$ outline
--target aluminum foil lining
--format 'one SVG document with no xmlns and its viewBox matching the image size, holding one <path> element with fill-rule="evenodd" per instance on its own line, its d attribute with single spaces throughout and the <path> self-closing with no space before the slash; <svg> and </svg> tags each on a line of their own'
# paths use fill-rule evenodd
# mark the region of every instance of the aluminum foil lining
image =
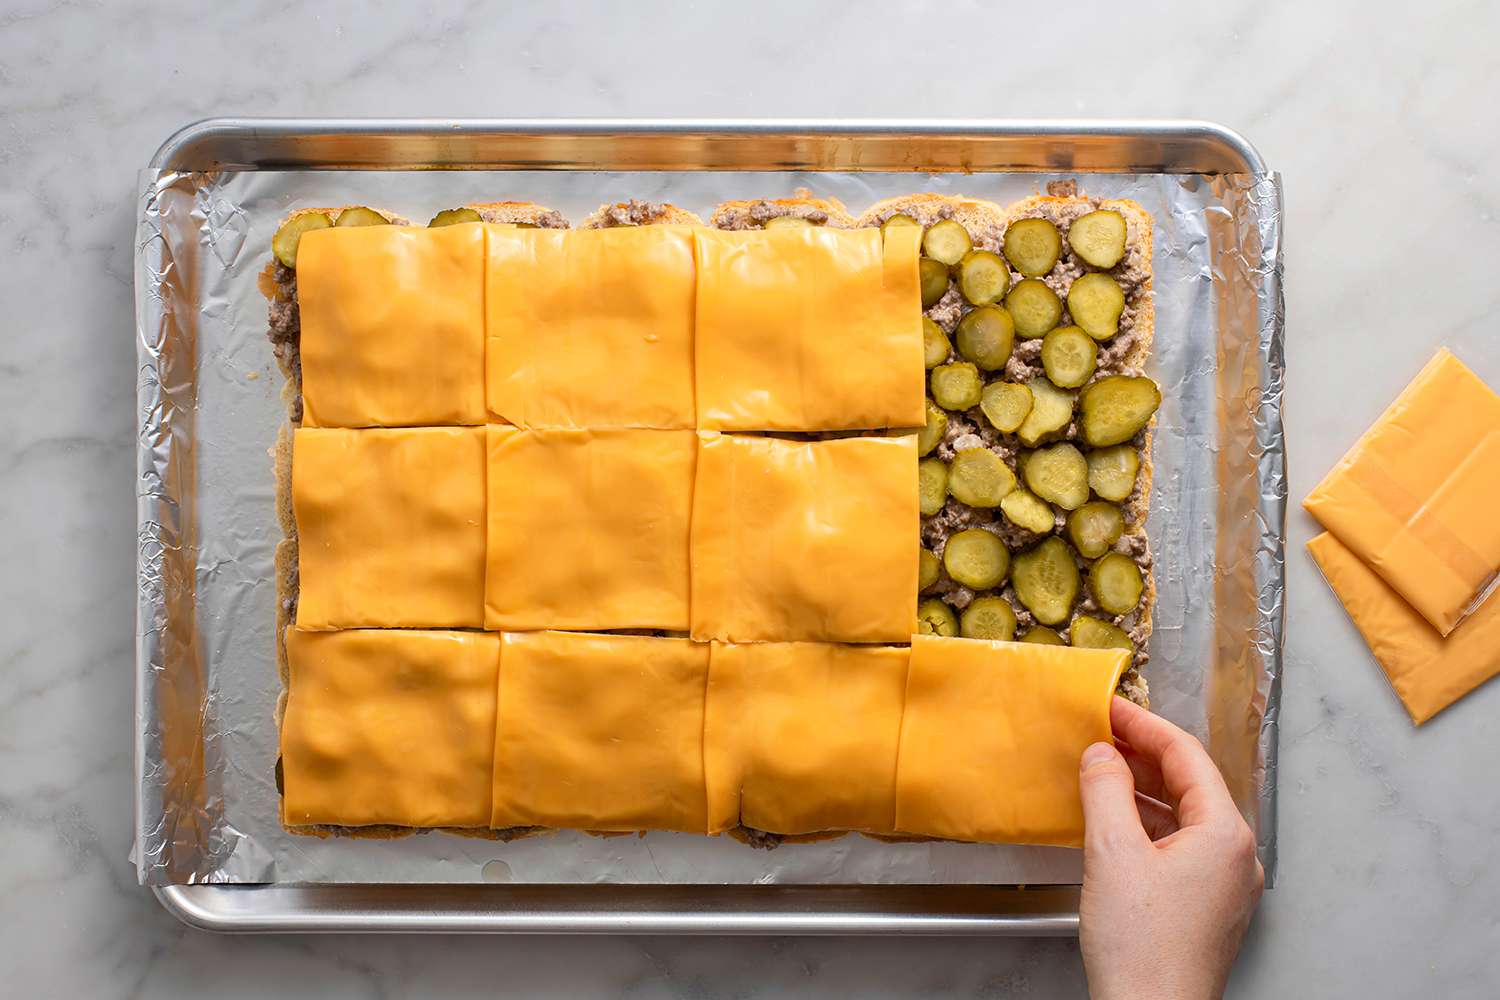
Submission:
<svg viewBox="0 0 1500 1000">
<path fill-rule="evenodd" d="M 513 171 L 509 172 L 251 171 L 143 174 L 136 251 L 138 398 L 137 832 L 134 857 L 142 884 L 406 882 L 837 883 L 1073 883 L 1082 875 L 1079 853 L 1064 849 L 943 843 L 886 844 L 856 835 L 764 851 L 731 840 L 667 833 L 603 839 L 569 831 L 506 844 L 433 832 L 393 841 L 312 838 L 287 834 L 277 822 L 273 551 L 278 538 L 269 450 L 284 419 L 280 376 L 266 338 L 266 300 L 257 286 L 275 227 L 292 206 L 365 203 L 423 221 L 441 207 L 502 199 L 534 200 L 560 210 L 576 223 L 602 203 L 631 198 L 670 201 L 706 216 L 723 199 L 786 196 L 803 187 L 859 210 L 883 197 L 920 190 L 972 195 L 1005 203 L 1038 192 L 1051 180 L 1077 179 L 1081 194 L 1136 199 L 1155 217 L 1156 334 L 1150 370 L 1165 393 L 1154 442 L 1156 472 L 1149 522 L 1158 592 L 1148 676 L 1154 708 L 1205 741 L 1257 833 L 1268 874 L 1275 874 L 1276 750 L 1284 601 L 1285 444 L 1282 427 L 1281 186 L 1275 175 L 975 174 Z"/>
</svg>

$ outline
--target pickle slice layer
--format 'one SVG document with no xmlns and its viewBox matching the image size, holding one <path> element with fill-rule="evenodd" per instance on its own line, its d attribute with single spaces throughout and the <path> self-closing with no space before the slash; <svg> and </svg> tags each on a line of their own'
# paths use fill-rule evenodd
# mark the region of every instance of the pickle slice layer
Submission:
<svg viewBox="0 0 1500 1000">
<path fill-rule="evenodd" d="M 944 410 L 963 411 L 977 405 L 981 398 L 983 384 L 975 364 L 968 362 L 956 362 L 935 367 L 931 373 L 930 380 L 932 397 Z"/>
<path fill-rule="evenodd" d="M 1070 511 L 1080 508 L 1088 499 L 1087 463 L 1076 447 L 1069 443 L 1059 443 L 1030 453 L 1024 464 L 1024 475 L 1028 488 L 1039 497 Z"/>
<path fill-rule="evenodd" d="M 439 211 L 428 223 L 428 227 L 432 228 L 465 223 L 475 223 L 484 221 L 479 212 L 473 208 L 461 207 Z"/>
<path fill-rule="evenodd" d="M 966 229 L 957 221 L 949 219 L 940 221 L 929 227 L 923 235 L 922 248 L 927 256 L 949 267 L 957 265 L 972 248 L 972 240 Z"/>
<path fill-rule="evenodd" d="M 1070 227 L 1068 237 L 1069 244 L 1077 256 L 1087 264 L 1102 269 L 1112 268 L 1120 262 L 1126 251 L 1127 229 L 1125 218 L 1118 212 L 1106 209 L 1092 212 L 1074 221 Z"/>
<path fill-rule="evenodd" d="M 980 528 L 971 528 L 954 534 L 946 542 L 943 558 L 944 569 L 953 580 L 974 590 L 982 590 L 995 587 L 1003 581 L 1010 567 L 1009 553 L 999 538 L 991 532 Z"/>
<path fill-rule="evenodd" d="M 958 635 L 959 625 L 958 619 L 952 608 L 941 599 L 931 598 L 920 603 L 918 607 L 918 634 L 954 637 Z"/>
<path fill-rule="evenodd" d="M 920 226 L 921 224 L 916 219 L 909 215 L 904 213 L 896 213 L 888 218 L 881 226 L 882 231 L 892 228 L 907 226 Z"/>
<path fill-rule="evenodd" d="M 956 327 L 955 336 L 958 353 L 988 373 L 1005 367 L 1011 355 L 1014 339 L 1014 326 L 1011 316 L 1005 309 L 994 306 L 981 306 L 965 314 Z"/>
<path fill-rule="evenodd" d="M 1039 377 L 1032 380 L 1027 384 L 1033 398 L 1032 407 L 1017 432 L 1022 443 L 1030 448 L 1067 428 L 1073 419 L 1075 392 L 1055 387 L 1047 378 Z"/>
<path fill-rule="evenodd" d="M 928 455 L 942 440 L 946 432 L 948 421 L 947 413 L 929 399 L 926 403 L 926 421 L 923 427 L 918 431 L 917 442 L 919 457 Z"/>
<path fill-rule="evenodd" d="M 335 227 L 353 227 L 383 225 L 387 225 L 391 222 L 384 216 L 370 208 L 362 206 L 352 206 L 342 210 L 335 221 Z"/>
<path fill-rule="evenodd" d="M 1124 502 L 1133 493 L 1140 464 L 1140 458 L 1135 448 L 1126 443 L 1088 451 L 1087 456 L 1089 487 L 1102 499 L 1117 502 Z"/>
<path fill-rule="evenodd" d="M 948 466 L 938 458 L 925 458 L 918 462 L 919 484 L 919 507 L 922 515 L 929 516 L 937 514 L 943 507 L 947 498 Z"/>
<path fill-rule="evenodd" d="M 943 298 L 949 287 L 949 271 L 946 265 L 927 257 L 922 257 L 919 261 L 919 276 L 921 303 L 924 310 L 930 308 Z"/>
<path fill-rule="evenodd" d="M 1120 509 L 1111 503 L 1096 500 L 1084 504 L 1069 514 L 1066 526 L 1069 539 L 1080 554 L 1087 558 L 1094 559 L 1104 555 L 1123 534 L 1124 520 Z"/>
<path fill-rule="evenodd" d="M 966 300 L 977 306 L 987 305 L 1000 299 L 1010 287 L 1010 273 L 1005 263 L 996 253 L 980 250 L 972 250 L 963 257 L 958 266 L 958 282 L 960 290 Z"/>
<path fill-rule="evenodd" d="M 1080 394 L 1081 428 L 1084 439 L 1090 446 L 1101 447 L 1120 444 L 1130 440 L 1145 427 L 1161 402 L 1160 390 L 1152 380 L 1143 376 L 1114 375 L 1103 378 L 1087 386 Z"/>
<path fill-rule="evenodd" d="M 277 260 L 288 268 L 295 268 L 298 246 L 303 233 L 317 229 L 328 228 L 334 226 L 334 221 L 327 213 L 309 212 L 294 217 L 283 223 L 273 236 L 272 243 L 272 251 Z"/>
<path fill-rule="evenodd" d="M 1050 645 L 1067 645 L 1057 631 L 1046 626 L 1033 626 L 1019 637 L 1018 641 L 1030 643 Z"/>
<path fill-rule="evenodd" d="M 1041 280 L 1027 277 L 1012 287 L 1005 300 L 1006 309 L 1011 313 L 1017 335 L 1025 339 L 1040 337 L 1058 325 L 1062 312 L 1062 304 L 1055 292 Z"/>
<path fill-rule="evenodd" d="M 1054 536 L 1015 557 L 1012 570 L 1012 582 L 1018 599 L 1041 624 L 1058 625 L 1066 621 L 1078 596 L 1080 580 L 1073 553 L 1066 542 Z"/>
<path fill-rule="evenodd" d="M 1003 242 L 1004 256 L 1018 272 L 1027 277 L 1040 277 L 1051 271 L 1061 254 L 1062 241 L 1058 229 L 1049 221 L 1038 217 L 1014 222 L 1006 230 Z"/>
<path fill-rule="evenodd" d="M 1055 516 L 1049 504 L 1027 490 L 1017 488 L 1003 498 L 1000 505 L 1002 512 L 1007 520 L 1019 527 L 1035 533 L 1043 533 L 1051 531 L 1055 525 Z"/>
<path fill-rule="evenodd" d="M 968 506 L 980 508 L 995 508 L 1016 486 L 1016 476 L 997 454 L 985 448 L 967 448 L 956 454 L 948 470 L 947 485 L 949 494 Z"/>
<path fill-rule="evenodd" d="M 1073 619 L 1069 629 L 1071 646 L 1082 648 L 1121 649 L 1133 652 L 1134 646 L 1126 632 L 1122 629 L 1112 624 L 1091 616 L 1081 615 Z"/>
<path fill-rule="evenodd" d="M 1112 614 L 1122 615 L 1132 611 L 1139 603 L 1145 585 L 1140 569 L 1132 559 L 1120 553 L 1110 552 L 1097 559 L 1089 569 L 1089 588 L 1099 606 Z"/>
<path fill-rule="evenodd" d="M 941 563 L 937 556 L 930 550 L 923 545 L 919 550 L 919 593 L 932 587 L 939 579 Z"/>
<path fill-rule="evenodd" d="M 985 384 L 981 394 L 980 408 L 995 429 L 1004 433 L 1015 433 L 1021 426 L 1033 407 L 1032 390 L 1025 384 L 998 381 Z"/>
<path fill-rule="evenodd" d="M 1002 598 L 994 596 L 976 598 L 962 613 L 960 619 L 960 635 L 967 638 L 1012 642 L 1016 627 L 1016 616 L 1009 603 Z"/>
<path fill-rule="evenodd" d="M 951 344 L 947 336 L 939 325 L 929 317 L 923 317 L 923 338 L 925 367 L 929 370 L 946 361 L 952 350 Z"/>
<path fill-rule="evenodd" d="M 1064 388 L 1076 388 L 1085 384 L 1092 376 L 1096 368 L 1098 348 L 1096 342 L 1078 326 L 1055 328 L 1044 337 L 1040 352 L 1041 360 L 1048 379 L 1058 386 Z"/>
<path fill-rule="evenodd" d="M 1112 276 L 1092 271 L 1074 281 L 1067 294 L 1068 310 L 1075 324 L 1096 340 L 1104 340 L 1114 337 L 1118 331 L 1118 322 L 1125 305 L 1124 291 Z"/>
</svg>

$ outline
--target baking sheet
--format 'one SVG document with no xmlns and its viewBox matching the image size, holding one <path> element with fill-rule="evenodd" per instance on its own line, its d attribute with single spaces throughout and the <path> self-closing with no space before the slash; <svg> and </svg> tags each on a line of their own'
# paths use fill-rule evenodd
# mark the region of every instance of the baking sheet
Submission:
<svg viewBox="0 0 1500 1000">
<path fill-rule="evenodd" d="M 287 835 L 277 823 L 273 555 L 277 539 L 268 448 L 284 418 L 280 378 L 265 337 L 265 300 L 257 287 L 273 230 L 291 206 L 367 203 L 423 221 L 440 207 L 502 198 L 541 201 L 577 222 L 602 202 L 632 197 L 671 201 L 705 216 L 722 199 L 787 196 L 800 187 L 843 200 L 855 213 L 882 197 L 921 189 L 1008 201 L 1034 193 L 1054 179 L 1079 179 L 1082 194 L 1137 199 L 1155 216 L 1156 337 L 1150 370 L 1165 392 L 1155 440 L 1156 474 L 1149 525 L 1159 587 L 1149 677 L 1154 708 L 1195 733 L 1209 745 L 1258 834 L 1268 870 L 1274 860 L 1274 723 L 1283 601 L 1281 564 L 1285 481 L 1281 422 L 1280 181 L 1270 175 L 704 173 L 226 171 L 215 174 L 149 173 L 143 177 L 137 275 L 141 439 L 138 745 L 138 873 L 146 885 L 222 882 L 1019 883 L 1072 883 L 1082 875 L 1078 853 L 1064 849 L 952 844 L 887 844 L 856 836 L 762 852 L 731 840 L 666 833 L 604 838 L 566 832 L 506 844 L 434 833 L 393 841 L 323 840 Z"/>
</svg>

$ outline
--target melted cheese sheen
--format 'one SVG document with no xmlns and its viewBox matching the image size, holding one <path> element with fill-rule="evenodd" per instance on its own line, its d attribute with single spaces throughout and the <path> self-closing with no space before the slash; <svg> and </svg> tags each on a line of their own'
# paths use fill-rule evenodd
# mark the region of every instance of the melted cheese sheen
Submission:
<svg viewBox="0 0 1500 1000">
<path fill-rule="evenodd" d="M 484 619 L 485 522 L 485 428 L 430 428 L 357 430 L 301 428 L 294 434 L 293 502 L 298 534 L 300 592 L 296 624 L 303 629 L 366 627 L 481 627 Z"/>
<path fill-rule="evenodd" d="M 333 228 L 309 232 L 299 245 L 297 271 L 304 421 L 310 428 L 484 424 L 484 232 L 477 223 L 435 228 L 388 226 Z"/>
<path fill-rule="evenodd" d="M 692 234 L 688 227 L 659 225 L 595 230 L 489 229 L 487 241 L 487 388 L 489 409 L 500 418 L 518 426 L 693 428 L 693 347 L 695 273 Z"/>
<path fill-rule="evenodd" d="M 804 442 L 701 432 L 692 516 L 691 631 L 694 638 L 743 642 L 768 641 L 905 642 L 915 630 L 918 559 L 910 541 L 919 523 L 915 437 L 864 437 Z"/>
<path fill-rule="evenodd" d="M 897 770 L 896 828 L 904 833 L 969 841 L 1075 846 L 1082 844 L 1083 816 L 1078 787 L 1079 762 L 1084 749 L 1093 742 L 1110 740 L 1109 701 L 1131 657 L 1124 650 L 1098 650 L 917 635 L 913 637 Z"/>
<path fill-rule="evenodd" d="M 711 653 L 704 739 L 705 774 L 708 788 L 710 832 L 720 832 L 742 824 L 757 830 L 787 835 L 851 829 L 890 835 L 894 831 L 896 764 L 908 659 L 906 648 L 803 643 L 714 644 Z"/>
<path fill-rule="evenodd" d="M 493 425 L 488 428 L 488 535 L 484 625 L 492 629 L 540 629 L 687 628 L 689 587 L 688 542 L 696 441 L 692 431 L 610 430 L 527 430 Z"/>
<path fill-rule="evenodd" d="M 1489 600 L 1444 638 L 1351 550 L 1326 532 L 1308 541 L 1308 550 L 1371 649 L 1415 723 L 1421 724 L 1500 671 L 1500 601 Z"/>
<path fill-rule="evenodd" d="M 1500 573 L 1500 520 L 1493 512 L 1500 490 L 1500 398 L 1446 349 L 1441 350 L 1303 503 L 1308 510 L 1444 636 L 1453 629 Z"/>
<path fill-rule="evenodd" d="M 696 368 L 698 426 L 705 429 L 802 431 L 920 426 L 924 421 L 924 371 L 917 261 L 918 227 L 851 230 L 810 227 L 744 231 L 695 230 L 698 261 Z"/>
<path fill-rule="evenodd" d="M 499 637 L 480 633 L 369 630 L 311 633 L 289 628 L 286 639 L 290 675 L 281 744 L 284 779 L 284 820 L 291 825 L 315 824 L 485 827 L 490 820 Z"/>
<path fill-rule="evenodd" d="M 663 829 L 702 833 L 706 830 L 702 743 L 709 648 L 684 639 L 535 631 L 503 635 L 491 825 L 498 828 L 530 825 L 603 831 Z"/>
</svg>

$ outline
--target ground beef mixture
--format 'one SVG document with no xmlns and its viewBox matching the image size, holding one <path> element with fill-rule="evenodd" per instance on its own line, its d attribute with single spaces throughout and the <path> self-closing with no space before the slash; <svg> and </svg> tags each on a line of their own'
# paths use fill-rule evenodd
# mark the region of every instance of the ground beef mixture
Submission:
<svg viewBox="0 0 1500 1000">
<path fill-rule="evenodd" d="M 831 220 L 827 211 L 806 202 L 781 202 L 766 200 L 758 200 L 753 202 L 737 204 L 721 209 L 713 215 L 712 224 L 718 229 L 734 231 L 763 228 L 765 223 L 773 218 L 792 217 L 803 218 L 815 225 L 827 225 Z M 805 197 L 799 191 L 799 197 Z"/>
<path fill-rule="evenodd" d="M 671 215 L 672 211 L 671 206 L 661 203 L 631 199 L 631 200 L 611 206 L 600 214 L 599 223 L 601 228 L 637 226 L 654 224 Z"/>
</svg>

